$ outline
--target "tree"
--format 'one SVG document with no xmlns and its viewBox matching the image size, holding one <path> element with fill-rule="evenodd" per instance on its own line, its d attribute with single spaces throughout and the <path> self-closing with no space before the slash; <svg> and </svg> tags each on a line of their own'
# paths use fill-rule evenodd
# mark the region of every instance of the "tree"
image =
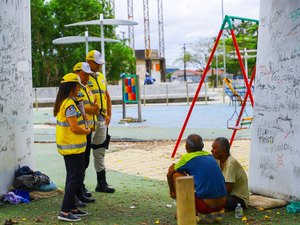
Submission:
<svg viewBox="0 0 300 225">
<path fill-rule="evenodd" d="M 242 56 L 244 55 L 243 51 L 244 49 L 251 50 L 256 50 L 257 48 L 258 29 L 258 25 L 254 23 L 250 22 L 237 21 L 233 23 L 233 27 L 236 37 L 237 42 Z M 241 74 L 241 71 L 239 63 L 236 57 L 234 57 L 235 53 L 235 50 L 232 38 L 229 31 L 225 29 L 224 33 L 226 37 L 225 41 L 226 51 L 226 72 L 230 74 L 236 75 Z M 253 69 L 256 62 L 256 58 L 248 58 L 249 77 L 252 73 Z M 218 61 L 220 62 L 219 67 L 224 67 L 223 61 Z M 219 46 L 221 49 L 223 43 L 221 39 Z M 250 54 L 257 54 L 255 53 L 247 53 Z"/>
<path fill-rule="evenodd" d="M 135 59 L 133 51 L 130 47 L 122 43 L 114 43 L 109 46 L 109 49 L 111 54 L 108 55 L 107 60 L 107 61 L 111 63 L 108 65 L 107 69 L 109 73 L 108 81 L 114 83 L 120 79 L 120 74 L 125 73 L 123 72 L 128 73 L 135 74 L 136 69 L 135 66 Z M 118 66 L 113 66 L 113 65 L 117 65 Z"/>
<path fill-rule="evenodd" d="M 49 71 L 50 68 L 48 64 L 51 59 L 52 53 L 48 50 L 52 48 L 52 40 L 49 38 L 53 37 L 54 30 L 54 26 L 53 19 L 51 16 L 51 11 L 49 5 L 45 4 L 45 0 L 31 0 L 31 21 L 32 43 L 32 68 L 33 82 L 33 86 L 37 87 L 38 86 L 42 86 L 48 83 L 51 78 Z"/>
<path fill-rule="evenodd" d="M 191 44 L 191 55 L 192 55 L 191 59 L 192 63 L 200 69 L 204 69 L 206 66 L 207 58 L 209 55 L 211 51 L 213 43 L 214 43 L 214 39 L 210 37 L 205 37 L 207 38 L 202 38 L 195 42 Z"/>
<path fill-rule="evenodd" d="M 73 66 L 78 62 L 85 61 L 85 43 L 75 44 L 53 45 L 52 42 L 53 40 L 61 37 L 83 35 L 86 29 L 94 36 L 100 36 L 100 31 L 99 26 L 90 26 L 86 27 L 82 26 L 66 27 L 64 25 L 77 22 L 99 19 L 101 12 L 105 18 L 113 18 L 112 9 L 109 0 L 49 0 L 31 0 L 32 39 L 32 53 L 33 75 L 33 86 L 37 87 L 46 86 L 57 86 L 62 76 L 67 73 L 72 71 Z M 121 79 L 116 76 L 115 68 L 120 67 L 120 64 L 114 64 L 117 60 L 110 62 L 110 59 L 118 58 L 118 55 L 128 54 L 122 62 L 128 57 L 129 62 L 123 62 L 131 65 L 121 66 L 123 69 L 131 69 L 135 66 L 135 61 L 131 59 L 133 54 L 128 50 L 124 53 L 120 54 L 114 47 L 115 43 L 105 43 L 107 67 L 106 73 L 108 80 L 114 81 L 116 79 Z M 116 38 L 114 30 L 114 26 L 104 26 L 104 36 L 108 38 Z M 100 43 L 89 43 L 89 50 L 95 49 L 100 50 Z M 124 72 L 129 72 L 125 70 Z"/>
</svg>

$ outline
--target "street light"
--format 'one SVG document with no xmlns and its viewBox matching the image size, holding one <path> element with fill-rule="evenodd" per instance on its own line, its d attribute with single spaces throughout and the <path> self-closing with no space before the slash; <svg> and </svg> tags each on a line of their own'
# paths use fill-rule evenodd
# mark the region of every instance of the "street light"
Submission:
<svg viewBox="0 0 300 225">
<path fill-rule="evenodd" d="M 186 52 L 186 46 L 185 48 L 186 44 L 184 42 L 183 47 L 184 53 L 183 57 L 184 67 L 184 75 L 183 73 L 184 77 L 184 81 L 187 81 L 186 74 L 186 54 L 185 56 Z"/>
<path fill-rule="evenodd" d="M 100 19 L 96 20 L 87 21 L 81 22 L 65 25 L 65 27 L 73 26 L 92 25 L 100 25 L 100 31 L 102 40 L 101 43 L 101 51 L 103 60 L 105 61 L 105 57 L 104 40 L 104 25 L 128 25 L 126 26 L 133 25 L 137 25 L 138 23 L 134 21 L 130 20 L 111 19 L 105 19 L 103 18 L 103 14 L 100 14 Z M 102 73 L 106 78 L 105 65 L 106 64 L 103 64 L 102 69 Z"/>
</svg>

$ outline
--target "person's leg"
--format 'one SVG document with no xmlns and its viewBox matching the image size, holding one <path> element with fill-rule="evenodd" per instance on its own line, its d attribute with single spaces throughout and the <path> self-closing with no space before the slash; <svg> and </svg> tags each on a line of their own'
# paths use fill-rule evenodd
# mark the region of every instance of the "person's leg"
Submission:
<svg viewBox="0 0 300 225">
<path fill-rule="evenodd" d="M 92 138 L 92 133 L 91 133 L 87 135 L 87 143 L 85 153 L 85 157 L 84 174 L 82 188 L 82 193 L 87 197 L 92 197 L 92 195 L 86 188 L 84 182 L 85 176 L 85 172 L 89 165 L 90 161 L 91 144 Z"/>
<path fill-rule="evenodd" d="M 62 213 L 63 212 L 69 212 L 73 209 L 77 209 L 74 203 L 74 199 L 76 194 L 80 188 L 80 187 L 82 183 L 83 176 L 84 160 L 84 153 L 80 153 L 82 154 L 77 154 L 64 156 L 65 165 L 67 174 L 66 184 L 65 188 L 65 192 L 61 208 Z"/>
<path fill-rule="evenodd" d="M 247 208 L 246 207 L 244 200 L 236 196 L 230 195 L 228 197 L 227 195 L 225 206 L 223 207 L 227 210 L 231 210 L 229 211 L 235 210 L 236 207 L 239 202 L 243 208 Z"/>
<path fill-rule="evenodd" d="M 105 164 L 104 164 L 106 149 L 103 145 L 106 139 L 107 132 L 107 128 L 105 125 L 104 121 L 98 121 L 97 124 L 97 128 L 92 139 L 92 144 L 94 160 L 94 167 L 96 171 L 97 175 L 97 186 L 95 190 L 95 191 L 100 192 L 111 193 L 115 192 L 115 189 L 108 187 L 108 185 L 106 179 L 106 175 Z"/>
<path fill-rule="evenodd" d="M 176 189 L 175 185 L 176 183 L 176 179 L 179 177 L 186 176 L 185 174 L 178 172 L 174 172 L 169 179 L 169 176 L 168 179 L 169 191 L 171 198 L 176 199 Z"/>
<path fill-rule="evenodd" d="M 208 205 L 204 201 L 204 200 L 199 198 L 195 196 L 196 208 L 197 213 L 206 214 L 208 214 L 214 212 L 218 212 L 223 209 L 224 205 L 224 201 L 220 201 L 220 205 L 219 203 L 217 207 L 212 207 Z"/>
</svg>

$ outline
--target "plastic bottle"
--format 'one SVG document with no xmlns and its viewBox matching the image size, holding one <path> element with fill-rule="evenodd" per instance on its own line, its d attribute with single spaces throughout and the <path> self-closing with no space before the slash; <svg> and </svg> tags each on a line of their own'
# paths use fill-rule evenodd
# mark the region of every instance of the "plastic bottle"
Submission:
<svg viewBox="0 0 300 225">
<path fill-rule="evenodd" d="M 235 209 L 235 217 L 238 218 L 242 218 L 243 216 L 243 208 L 242 208 L 240 203 L 238 203 L 236 208 Z"/>
</svg>

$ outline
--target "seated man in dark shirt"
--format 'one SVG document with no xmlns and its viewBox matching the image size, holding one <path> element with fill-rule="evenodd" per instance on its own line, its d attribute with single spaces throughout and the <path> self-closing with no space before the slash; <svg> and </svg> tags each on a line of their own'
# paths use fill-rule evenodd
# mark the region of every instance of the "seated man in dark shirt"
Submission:
<svg viewBox="0 0 300 225">
<path fill-rule="evenodd" d="M 168 174 L 167 175 L 170 192 L 171 197 L 175 199 L 176 197 L 175 180 L 177 177 L 189 175 L 194 177 L 195 192 L 196 204 L 196 212 L 203 214 L 207 214 L 220 211 L 223 207 L 225 203 L 226 199 L 226 192 L 225 181 L 221 171 L 216 161 L 212 155 L 206 151 L 202 151 L 204 145 L 201 136 L 196 134 L 192 134 L 187 137 L 186 143 L 186 149 L 187 153 L 183 155 L 177 164 L 172 164 L 169 168 Z"/>
</svg>

